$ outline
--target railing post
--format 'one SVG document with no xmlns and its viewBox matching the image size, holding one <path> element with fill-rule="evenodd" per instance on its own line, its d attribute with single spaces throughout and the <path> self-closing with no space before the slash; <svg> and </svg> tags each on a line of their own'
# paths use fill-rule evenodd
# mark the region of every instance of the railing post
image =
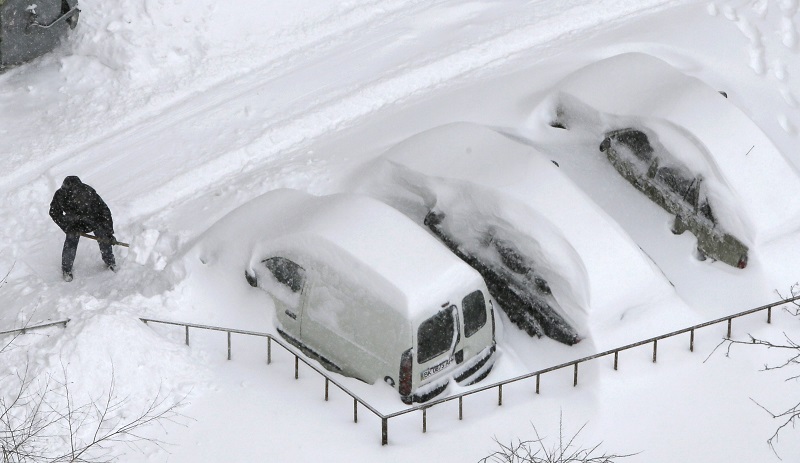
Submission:
<svg viewBox="0 0 800 463">
<path fill-rule="evenodd" d="M 732 318 L 730 318 L 728 319 L 727 328 L 727 339 L 729 339 L 731 338 L 732 326 Z"/>
<path fill-rule="evenodd" d="M 354 419 L 354 423 L 358 423 L 358 402 L 354 397 L 353 401 L 354 407 L 353 406 Z"/>
<path fill-rule="evenodd" d="M 231 333 L 229 330 L 227 333 L 227 337 L 228 351 L 227 360 L 231 360 Z"/>
<path fill-rule="evenodd" d="M 657 344 L 658 340 L 656 339 L 653 344 L 653 360 L 652 358 L 653 363 L 656 363 L 657 359 Z"/>
<path fill-rule="evenodd" d="M 267 351 L 268 357 L 268 365 L 271 364 L 271 338 L 268 337 L 268 353 Z"/>
<path fill-rule="evenodd" d="M 425 433 L 427 432 L 427 407 L 422 409 L 423 414 L 422 415 L 422 432 Z"/>
<path fill-rule="evenodd" d="M 573 387 L 576 387 L 578 383 L 578 363 L 577 361 L 574 365 L 574 378 Z"/>
<path fill-rule="evenodd" d="M 388 419 L 386 418 L 382 418 L 382 445 L 387 445 L 388 443 Z"/>
<path fill-rule="evenodd" d="M 189 346 L 189 326 L 187 325 L 185 325 L 185 345 L 188 346 Z"/>
<path fill-rule="evenodd" d="M 767 323 L 770 324 L 771 324 L 771 321 L 772 307 L 770 307 L 768 308 L 768 312 Z"/>
<path fill-rule="evenodd" d="M 618 370 L 618 361 L 619 351 L 615 351 L 614 356 L 614 369 L 615 371 Z"/>
<path fill-rule="evenodd" d="M 498 387 L 498 406 L 502 406 L 502 385 L 501 383 Z"/>
<path fill-rule="evenodd" d="M 536 377 L 536 394 L 539 394 L 540 392 L 540 374 L 537 374 Z"/>
<path fill-rule="evenodd" d="M 298 379 L 299 377 L 299 359 L 297 355 L 295 355 L 294 370 L 294 375 L 295 379 Z"/>
<path fill-rule="evenodd" d="M 459 420 L 462 420 L 463 418 L 463 396 L 459 397 Z"/>
<path fill-rule="evenodd" d="M 329 380 L 326 376 L 325 378 L 325 401 L 328 401 L 329 399 Z"/>
<path fill-rule="evenodd" d="M 693 327 L 690 331 L 690 351 L 693 352 L 694 350 L 694 343 L 695 331 Z"/>
</svg>

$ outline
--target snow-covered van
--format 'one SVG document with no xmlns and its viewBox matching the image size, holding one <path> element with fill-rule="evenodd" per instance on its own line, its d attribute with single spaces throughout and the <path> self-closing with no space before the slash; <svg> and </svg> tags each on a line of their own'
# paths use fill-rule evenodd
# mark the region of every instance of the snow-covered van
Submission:
<svg viewBox="0 0 800 463">
<path fill-rule="evenodd" d="M 277 226 L 255 246 L 245 273 L 249 283 L 268 292 L 274 300 L 279 331 L 282 336 L 329 369 L 371 383 L 384 381 L 398 390 L 404 403 L 423 402 L 444 391 L 451 378 L 464 386 L 479 381 L 488 375 L 495 361 L 495 325 L 492 299 L 480 274 L 451 253 L 447 248 L 401 213 L 378 201 L 364 196 L 340 195 L 316 197 L 292 189 L 269 193 L 280 196 L 282 211 L 271 218 Z"/>
</svg>

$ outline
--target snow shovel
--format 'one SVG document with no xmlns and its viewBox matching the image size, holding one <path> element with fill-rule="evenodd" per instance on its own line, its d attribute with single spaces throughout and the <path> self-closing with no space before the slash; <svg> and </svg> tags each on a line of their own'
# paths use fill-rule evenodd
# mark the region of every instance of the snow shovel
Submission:
<svg viewBox="0 0 800 463">
<path fill-rule="evenodd" d="M 79 234 L 84 237 L 98 241 L 98 237 L 89 234 L 83 233 Z M 116 245 L 125 247 L 129 247 L 129 244 L 127 243 L 120 242 L 115 240 L 112 244 L 112 245 Z"/>
</svg>

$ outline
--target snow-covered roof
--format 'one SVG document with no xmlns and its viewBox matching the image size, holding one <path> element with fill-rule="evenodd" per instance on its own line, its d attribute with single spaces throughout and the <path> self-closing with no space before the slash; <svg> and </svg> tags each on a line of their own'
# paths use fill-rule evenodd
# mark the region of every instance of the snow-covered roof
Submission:
<svg viewBox="0 0 800 463">
<path fill-rule="evenodd" d="M 602 120 L 604 115 L 612 116 L 610 121 L 606 117 L 604 130 L 622 128 L 613 125 L 629 123 L 634 118 L 653 131 L 669 152 L 706 178 L 716 204 L 728 211 L 720 217 L 726 229 L 753 242 L 766 242 L 796 229 L 800 223 L 800 178 L 796 171 L 762 130 L 730 100 L 700 80 L 687 75 L 660 59 L 641 53 L 627 53 L 596 62 L 577 71 L 562 81 L 553 93 L 563 102 L 573 98 L 601 114 L 595 121 Z"/>
<path fill-rule="evenodd" d="M 226 247 L 236 247 L 236 242 L 244 244 L 240 252 L 249 253 L 251 265 L 282 251 L 301 252 L 327 264 L 342 274 L 346 274 L 376 296 L 410 317 L 436 309 L 456 292 L 459 297 L 482 284 L 480 275 L 404 215 L 383 203 L 365 196 L 342 194 L 319 197 L 295 190 L 281 189 L 269 192 L 241 206 L 221 220 L 210 233 L 213 240 L 221 243 L 217 252 L 226 253 Z"/>
</svg>

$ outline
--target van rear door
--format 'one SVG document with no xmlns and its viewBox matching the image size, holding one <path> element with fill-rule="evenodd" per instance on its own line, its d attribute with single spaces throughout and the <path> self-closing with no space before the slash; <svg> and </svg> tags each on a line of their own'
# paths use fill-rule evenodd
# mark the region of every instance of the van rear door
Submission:
<svg viewBox="0 0 800 463">
<path fill-rule="evenodd" d="M 489 320 L 492 315 L 488 306 L 484 293 L 480 290 L 475 290 L 464 297 L 461 302 L 461 309 L 463 316 L 463 322 L 464 340 L 459 344 L 459 349 L 456 353 L 456 358 L 459 364 L 465 359 L 470 359 L 492 344 L 492 332 Z"/>
<path fill-rule="evenodd" d="M 460 332 L 458 312 L 455 305 L 450 305 L 422 322 L 417 330 L 417 337 L 416 362 L 418 366 L 419 375 L 416 379 L 417 384 L 425 382 L 436 376 L 441 372 L 451 368 L 455 363 L 455 350 L 461 336 Z"/>
</svg>

